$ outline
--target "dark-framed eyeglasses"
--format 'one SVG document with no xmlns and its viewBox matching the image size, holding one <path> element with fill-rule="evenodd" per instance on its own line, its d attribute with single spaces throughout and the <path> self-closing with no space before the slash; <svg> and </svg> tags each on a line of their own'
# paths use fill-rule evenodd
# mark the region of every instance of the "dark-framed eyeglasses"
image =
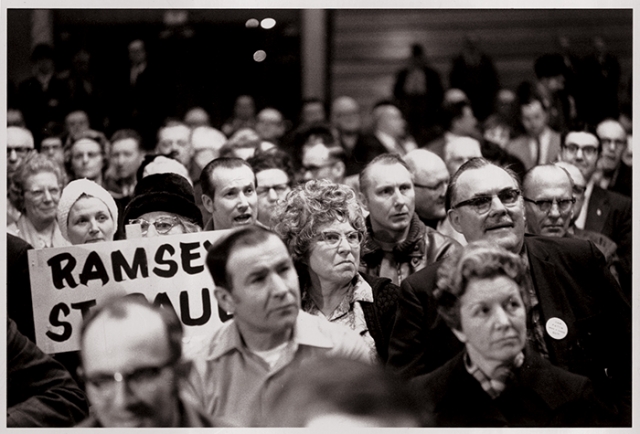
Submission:
<svg viewBox="0 0 640 434">
<path fill-rule="evenodd" d="M 452 206 L 451 209 L 456 209 L 465 206 L 471 206 L 479 214 L 486 214 L 491 208 L 494 197 L 498 197 L 502 204 L 508 207 L 516 205 L 521 194 L 520 189 L 510 188 L 502 190 L 496 194 L 490 195 L 482 195 L 460 202 L 457 204 Z"/>
<path fill-rule="evenodd" d="M 616 148 L 620 147 L 627 146 L 627 140 L 601 138 L 600 140 L 602 144 L 603 147 L 611 147 Z"/>
<path fill-rule="evenodd" d="M 596 146 L 589 145 L 583 146 L 576 145 L 576 144 L 569 143 L 564 145 L 563 144 L 563 148 L 567 154 L 571 155 L 575 155 L 580 150 L 584 156 L 588 157 L 592 157 L 597 155 L 598 149 Z"/>
<path fill-rule="evenodd" d="M 546 213 L 550 211 L 554 203 L 557 205 L 559 212 L 568 212 L 576 201 L 575 197 L 569 199 L 565 198 L 557 199 L 559 198 L 546 199 L 534 200 L 524 197 L 522 198 L 527 202 L 535 204 L 539 210 Z"/>
<path fill-rule="evenodd" d="M 152 222 L 140 218 L 134 219 L 130 219 L 128 224 L 139 224 L 143 235 L 147 233 L 150 225 L 153 225 L 157 233 L 164 235 L 171 231 L 172 228 L 180 223 L 180 221 L 177 217 L 173 216 L 162 216 Z"/>
<path fill-rule="evenodd" d="M 12 152 L 14 152 L 18 155 L 24 156 L 25 155 L 33 149 L 34 148 L 26 147 L 9 147 L 8 145 L 7 149 L 7 153 L 8 157 Z"/>
<path fill-rule="evenodd" d="M 361 244 L 363 240 L 363 234 L 357 231 L 353 231 L 345 234 L 340 233 L 331 231 L 326 231 L 328 232 L 323 232 L 318 235 L 318 239 L 324 242 L 328 245 L 333 247 L 338 245 L 343 237 L 344 237 L 351 246 L 357 246 Z"/>
<path fill-rule="evenodd" d="M 441 181 L 436 184 L 432 185 L 428 185 L 416 183 L 415 182 L 413 183 L 414 187 L 420 188 L 424 188 L 433 191 L 438 191 L 442 189 L 444 187 L 445 191 L 448 186 L 449 182 L 448 180 L 444 181 Z"/>
<path fill-rule="evenodd" d="M 156 386 L 156 381 L 161 375 L 163 370 L 173 365 L 175 360 L 169 360 L 163 364 L 155 366 L 145 366 L 136 368 L 127 372 L 123 372 L 87 374 L 80 371 L 82 377 L 90 388 L 91 386 L 96 392 L 104 397 L 112 396 L 115 392 L 117 383 L 124 383 L 134 395 L 141 395 L 155 390 Z"/>
<path fill-rule="evenodd" d="M 281 196 L 289 188 L 289 184 L 285 183 L 286 184 L 280 184 L 269 186 L 260 186 L 256 187 L 256 191 L 257 195 L 262 196 L 264 196 L 268 194 L 273 189 L 277 196 Z"/>
</svg>

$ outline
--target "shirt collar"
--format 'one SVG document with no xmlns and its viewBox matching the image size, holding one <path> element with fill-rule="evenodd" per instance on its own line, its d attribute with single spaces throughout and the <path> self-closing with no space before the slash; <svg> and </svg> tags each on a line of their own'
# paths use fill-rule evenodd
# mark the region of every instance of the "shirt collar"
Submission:
<svg viewBox="0 0 640 434">
<path fill-rule="evenodd" d="M 293 329 L 292 342 L 296 348 L 301 345 L 325 348 L 332 348 L 334 345 L 331 339 L 320 331 L 317 324 L 318 319 L 300 310 Z M 232 350 L 236 350 L 241 352 L 248 351 L 241 336 L 235 319 L 225 324 L 223 329 L 215 337 L 215 345 L 207 359 L 214 360 L 221 357 Z"/>
</svg>

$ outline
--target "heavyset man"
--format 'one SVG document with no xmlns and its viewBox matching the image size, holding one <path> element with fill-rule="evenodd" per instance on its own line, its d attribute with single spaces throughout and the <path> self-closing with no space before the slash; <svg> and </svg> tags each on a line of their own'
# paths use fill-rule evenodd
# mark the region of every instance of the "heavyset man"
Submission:
<svg viewBox="0 0 640 434">
<path fill-rule="evenodd" d="M 619 286 L 606 267 L 602 255 L 593 244 L 580 240 L 559 240 L 549 237 L 525 236 L 524 206 L 518 181 L 513 174 L 482 159 L 473 159 L 463 165 L 451 180 L 447 196 L 447 208 L 453 227 L 463 234 L 467 241 L 488 240 L 522 256 L 527 261 L 529 273 L 527 277 L 531 302 L 531 325 L 528 338 L 532 347 L 555 365 L 590 378 L 598 390 L 611 402 L 622 402 L 620 424 L 628 424 L 630 420 L 625 405 L 630 395 L 631 341 L 631 309 Z M 400 374 L 411 377 L 435 370 L 461 350 L 461 345 L 437 315 L 433 293 L 436 283 L 436 272 L 441 263 L 436 263 L 411 276 L 402 283 L 399 305 L 389 347 L 389 364 Z"/>
</svg>

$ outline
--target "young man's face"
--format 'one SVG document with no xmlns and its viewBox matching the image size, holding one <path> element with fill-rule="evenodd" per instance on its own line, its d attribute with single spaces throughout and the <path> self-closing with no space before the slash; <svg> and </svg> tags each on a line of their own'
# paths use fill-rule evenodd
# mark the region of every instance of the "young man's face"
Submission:
<svg viewBox="0 0 640 434">
<path fill-rule="evenodd" d="M 255 223 L 257 218 L 258 202 L 255 186 L 255 177 L 253 171 L 248 167 L 243 165 L 238 167 L 230 168 L 219 167 L 211 173 L 211 184 L 214 188 L 214 197 L 211 201 L 207 196 L 203 195 L 203 202 L 208 211 L 212 214 L 215 229 L 226 229 Z"/>
</svg>

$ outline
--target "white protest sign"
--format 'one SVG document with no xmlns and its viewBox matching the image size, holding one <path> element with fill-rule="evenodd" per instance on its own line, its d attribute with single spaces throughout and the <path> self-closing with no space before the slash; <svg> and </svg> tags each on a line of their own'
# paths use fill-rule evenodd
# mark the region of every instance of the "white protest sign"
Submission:
<svg viewBox="0 0 640 434">
<path fill-rule="evenodd" d="M 136 293 L 143 294 L 150 302 L 173 308 L 184 325 L 185 345 L 199 341 L 204 341 L 221 325 L 217 303 L 213 294 L 214 284 L 205 264 L 207 248 L 230 231 L 210 231 L 206 232 L 149 238 L 142 238 L 29 251 L 29 266 L 33 303 L 36 343 L 44 352 L 53 353 L 79 350 L 79 331 L 83 318 L 96 306 L 115 296 Z"/>
</svg>

